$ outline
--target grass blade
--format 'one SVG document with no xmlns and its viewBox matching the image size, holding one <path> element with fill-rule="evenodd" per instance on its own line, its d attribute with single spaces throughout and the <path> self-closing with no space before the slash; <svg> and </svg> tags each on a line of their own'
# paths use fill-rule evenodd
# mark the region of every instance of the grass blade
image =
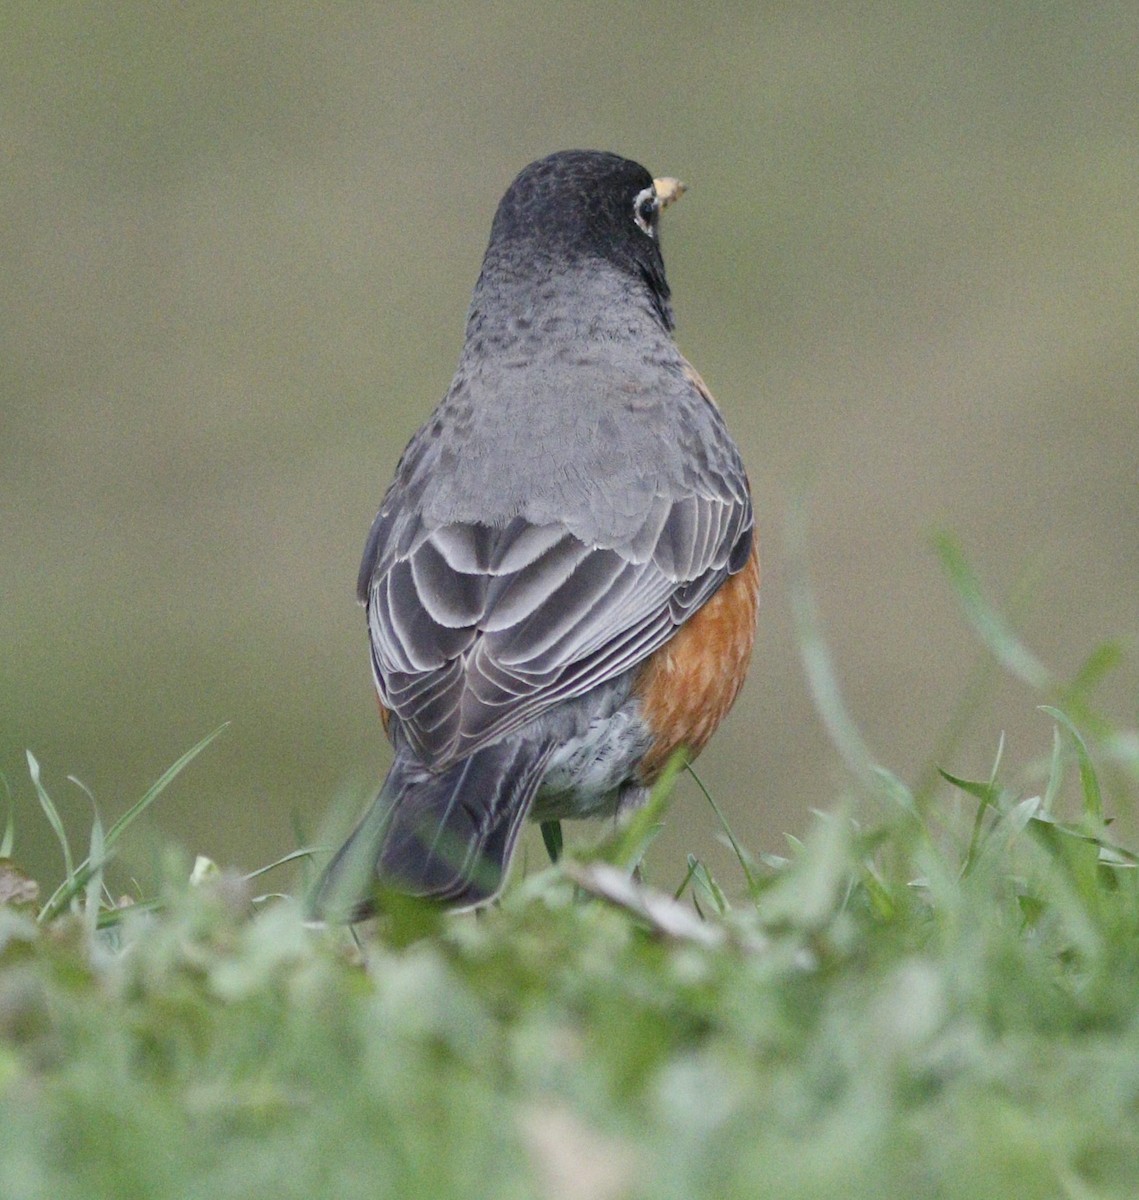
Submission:
<svg viewBox="0 0 1139 1200">
<path fill-rule="evenodd" d="M 1064 772 L 1063 740 L 1060 728 L 1054 724 L 1053 729 L 1053 744 L 1048 777 L 1042 804 L 1042 808 L 1045 813 L 1051 814 L 1063 784 Z"/>
<path fill-rule="evenodd" d="M 948 533 L 940 533 L 934 537 L 934 547 L 961 605 L 967 620 L 997 661 L 1016 677 L 1037 690 L 1050 690 L 1053 685 L 1051 674 L 1041 661 L 1017 638 L 1001 614 L 983 597 L 979 581 L 969 566 L 957 541 Z"/>
<path fill-rule="evenodd" d="M 686 889 L 692 881 L 695 868 L 695 858 L 689 854 L 688 859 L 688 867 L 685 875 L 680 884 L 673 893 L 673 899 L 679 901 L 682 897 Z"/>
<path fill-rule="evenodd" d="M 5 776 L 0 772 L 0 784 L 2 784 L 5 795 L 7 812 L 3 836 L 0 839 L 0 859 L 11 858 L 14 847 L 15 826 L 14 821 L 14 806 L 10 789 Z"/>
<path fill-rule="evenodd" d="M 976 798 L 980 801 L 973 823 L 968 847 L 961 871 L 963 877 L 971 871 L 980 850 L 986 815 L 989 810 L 997 808 L 1001 795 L 1001 789 L 997 782 L 1005 746 L 1005 737 L 1001 733 L 994 762 L 987 782 L 971 781 L 954 776 L 938 767 L 940 776 L 955 787 Z"/>
<path fill-rule="evenodd" d="M 696 890 L 705 895 L 720 916 L 724 915 L 729 911 L 730 906 L 724 893 L 705 864 L 691 854 L 687 858 L 694 888 L 694 900 Z"/>
<path fill-rule="evenodd" d="M 96 865 L 89 873 L 85 888 L 83 915 L 90 933 L 94 933 L 97 925 L 103 879 L 103 867 L 106 862 L 105 841 L 102 823 L 96 810 L 93 821 L 89 850 L 88 861 Z"/>
<path fill-rule="evenodd" d="M 120 925 L 130 916 L 145 913 L 155 913 L 163 911 L 166 907 L 167 901 L 163 898 L 156 897 L 108 908 L 104 908 L 99 911 L 96 921 L 97 930 L 102 931 L 115 928 Z"/>
<path fill-rule="evenodd" d="M 277 868 L 299 860 L 310 860 L 324 848 L 317 846 L 306 846 L 291 852 L 268 864 L 248 873 L 243 877 L 247 881 L 251 881 Z"/>
<path fill-rule="evenodd" d="M 551 862 L 556 864 L 561 857 L 564 845 L 563 834 L 560 821 L 556 820 L 540 822 L 540 829 L 543 841 Z"/>
<path fill-rule="evenodd" d="M 620 833 L 614 845 L 603 856 L 616 865 L 631 869 L 640 861 L 651 838 L 655 827 L 668 807 L 677 776 L 684 770 L 688 760 L 687 750 L 682 748 L 673 753 L 653 788 L 646 803 L 634 812 L 628 823 Z"/>
<path fill-rule="evenodd" d="M 225 722 L 200 741 L 171 765 L 135 804 L 114 822 L 103 839 L 103 858 L 98 863 L 89 856 L 75 869 L 68 869 L 67 876 L 47 901 L 39 915 L 40 922 L 49 921 L 61 913 L 75 896 L 82 891 L 93 874 L 103 869 L 112 856 L 114 845 L 131 824 L 141 816 L 185 767 L 228 727 L 229 722 Z"/>
<path fill-rule="evenodd" d="M 229 725 L 228 720 L 207 735 L 171 765 L 135 804 L 114 822 L 107 833 L 106 840 L 108 849 L 112 847 L 120 836 L 138 817 L 142 815 L 187 765 L 213 742 Z"/>
<path fill-rule="evenodd" d="M 869 789 L 874 790 L 873 757 L 845 706 L 831 658 L 822 633 L 822 622 L 808 576 L 806 521 L 806 503 L 800 498 L 789 510 L 786 528 L 786 541 L 792 565 L 789 591 L 799 651 L 815 708 L 835 748 L 851 773 Z"/>
<path fill-rule="evenodd" d="M 744 852 L 716 801 L 691 764 L 686 769 L 704 796 L 718 820 L 741 867 L 750 893 L 754 895 L 757 887 L 757 883 Z M 691 876 L 691 862 L 689 872 Z"/>
<path fill-rule="evenodd" d="M 26 754 L 29 772 L 40 804 L 61 846 L 64 859 L 66 876 L 69 880 L 74 874 L 73 860 L 69 843 L 63 823 L 55 806 L 42 783 L 39 764 L 32 752 L 27 749 Z"/>
<path fill-rule="evenodd" d="M 1084 811 L 1087 818 L 1098 826 L 1103 826 L 1104 820 L 1102 794 L 1095 769 L 1086 743 L 1077 728 L 1067 715 L 1057 708 L 1045 705 L 1039 708 L 1051 717 L 1066 730 L 1073 740 L 1076 750 L 1084 799 Z"/>
</svg>

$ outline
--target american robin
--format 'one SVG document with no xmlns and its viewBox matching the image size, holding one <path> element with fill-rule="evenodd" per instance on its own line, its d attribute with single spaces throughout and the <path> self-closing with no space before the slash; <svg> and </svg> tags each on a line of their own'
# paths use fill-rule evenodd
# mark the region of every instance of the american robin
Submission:
<svg viewBox="0 0 1139 1200">
<path fill-rule="evenodd" d="M 333 919 L 370 912 L 375 886 L 469 908 L 493 898 L 503 886 L 523 817 L 544 821 L 613 813 L 641 801 L 676 747 L 698 754 L 728 711 L 744 681 L 755 633 L 760 575 L 752 505 L 742 459 L 706 386 L 678 349 L 659 239 L 659 214 L 684 188 L 612 153 L 569 150 L 535 161 L 519 174 L 500 201 L 470 308 L 459 366 L 445 398 L 405 449 L 367 540 L 359 575 L 381 715 L 396 756 L 379 795 L 326 869 L 315 894 L 315 912 Z"/>
</svg>

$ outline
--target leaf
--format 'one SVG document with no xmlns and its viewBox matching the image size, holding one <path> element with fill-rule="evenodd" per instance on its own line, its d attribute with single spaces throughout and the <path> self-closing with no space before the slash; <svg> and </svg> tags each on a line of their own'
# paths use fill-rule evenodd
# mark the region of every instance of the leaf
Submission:
<svg viewBox="0 0 1139 1200">
<path fill-rule="evenodd" d="M 1082 702 L 1095 687 L 1108 675 L 1120 665 L 1124 658 L 1123 646 L 1115 642 L 1107 642 L 1096 647 L 1081 665 L 1069 684 L 1064 689 L 1060 702 L 1071 701 Z"/>
<path fill-rule="evenodd" d="M 789 591 L 799 650 L 814 705 L 832 743 L 850 772 L 863 783 L 873 783 L 873 757 L 845 705 L 831 657 L 822 632 L 822 622 L 808 576 L 805 502 L 801 499 L 789 509 L 786 538 L 789 554 L 793 565 L 789 585 Z"/>
<path fill-rule="evenodd" d="M 100 896 L 102 889 L 102 868 L 106 860 L 104 831 L 97 810 L 93 820 L 88 861 L 98 865 L 90 872 L 85 888 L 84 915 L 91 933 L 96 929 Z"/>
<path fill-rule="evenodd" d="M 682 747 L 673 753 L 653 788 L 645 804 L 634 812 L 611 846 L 602 854 L 609 862 L 632 869 L 642 858 L 657 826 L 668 808 L 677 777 L 687 764 L 688 756 L 686 749 Z"/>
<path fill-rule="evenodd" d="M 3 834 L 0 838 L 0 859 L 5 859 L 11 856 L 14 846 L 15 827 L 14 822 L 14 805 L 6 777 L 0 772 L 0 780 L 5 794 L 7 815 Z"/>
<path fill-rule="evenodd" d="M 731 908 L 724 893 L 704 863 L 690 854 L 687 859 L 694 885 L 704 894 L 720 915 L 724 915 Z"/>
<path fill-rule="evenodd" d="M 107 832 L 106 843 L 109 849 L 134 821 L 146 811 L 173 780 L 181 773 L 184 768 L 216 739 L 229 725 L 228 720 L 207 735 L 172 764 L 134 805 L 115 821 Z"/>
<path fill-rule="evenodd" d="M 540 829 L 545 847 L 552 863 L 557 863 L 561 857 L 564 843 L 561 822 L 557 820 L 541 821 Z"/>
<path fill-rule="evenodd" d="M 934 546 L 968 621 L 992 654 L 1010 673 L 1036 690 L 1048 690 L 1053 682 L 1050 672 L 1036 656 L 1029 651 L 1013 632 L 1002 615 L 983 597 L 978 579 L 969 566 L 957 541 L 947 533 L 940 533 L 934 537 Z"/>
<path fill-rule="evenodd" d="M 939 774 L 954 786 L 979 799 L 981 804 L 974 818 L 967 853 L 961 868 L 962 877 L 968 875 L 976 862 L 981 846 L 981 841 L 987 810 L 998 807 L 1001 791 L 997 784 L 1000 766 L 1004 753 L 1005 741 L 1003 732 L 999 739 L 995 758 L 988 781 L 968 781 L 952 775 L 938 767 Z"/>
<path fill-rule="evenodd" d="M 955 776 L 939 767 L 938 774 L 949 783 L 960 790 L 981 800 L 984 805 L 990 807 L 994 805 L 1000 793 L 1000 789 L 992 780 L 984 781 L 974 781 Z"/>
<path fill-rule="evenodd" d="M 1040 816 L 1042 809 L 1042 799 L 1038 796 L 1031 796 L 1019 801 L 1010 808 L 1003 818 L 1004 823 L 1015 835 L 1023 832 L 1032 820 L 1047 819 Z"/>
<path fill-rule="evenodd" d="M 1102 796 L 1097 776 L 1087 745 L 1073 722 L 1060 709 L 1045 705 L 1039 709 L 1049 715 L 1068 732 L 1075 744 L 1083 793 L 1085 815 L 1096 824 L 1101 826 L 1105 823 Z"/>
<path fill-rule="evenodd" d="M 103 841 L 104 856 L 101 862 L 94 862 L 89 856 L 73 871 L 69 869 L 66 877 L 45 904 L 38 917 L 41 922 L 54 918 L 84 889 L 93 872 L 105 866 L 112 856 L 114 846 L 123 833 L 146 811 L 185 767 L 228 727 L 229 722 L 225 722 L 201 740 L 171 765 L 134 805 L 115 821 L 107 832 Z M 34 762 L 29 751 L 29 759 Z"/>
<path fill-rule="evenodd" d="M 1059 727 L 1053 726 L 1053 744 L 1048 778 L 1042 805 L 1045 812 L 1051 812 L 1062 787 L 1064 774 L 1063 740 Z"/>
<path fill-rule="evenodd" d="M 853 829 L 849 814 L 840 810 L 833 813 L 819 813 L 809 832 L 801 853 L 758 900 L 757 909 L 766 923 L 810 930 L 822 929 L 832 918 L 850 889 L 856 870 L 853 848 Z"/>
<path fill-rule="evenodd" d="M 1048 826 L 1060 836 L 1072 839 L 1086 845 L 1097 847 L 1099 860 L 1107 865 L 1131 867 L 1139 866 L 1139 855 L 1118 844 L 1090 833 L 1081 827 L 1057 820 L 1039 809 L 1030 814 L 1030 819 L 1022 823 L 1022 827 Z M 1026 800 L 1018 808 L 1031 802 Z"/>
<path fill-rule="evenodd" d="M 731 848 L 742 868 L 749 891 L 754 894 L 757 887 L 757 881 L 751 867 L 749 859 L 740 845 L 719 806 L 691 764 L 688 764 L 686 769 L 695 782 L 712 809 L 719 822 Z M 689 862 L 689 875 L 692 870 L 692 858 Z"/>
<path fill-rule="evenodd" d="M 286 854 L 274 861 L 248 873 L 243 877 L 247 881 L 251 881 L 279 867 L 299 860 L 310 859 L 315 855 L 320 852 L 321 848 L 317 846 L 310 846 L 300 848 Z"/>
<path fill-rule="evenodd" d="M 29 772 L 40 804 L 61 846 L 65 864 L 65 871 L 68 881 L 74 876 L 74 870 L 70 846 L 62 821 L 56 808 L 41 781 L 39 764 L 32 752 L 27 749 L 26 754 Z"/>
</svg>

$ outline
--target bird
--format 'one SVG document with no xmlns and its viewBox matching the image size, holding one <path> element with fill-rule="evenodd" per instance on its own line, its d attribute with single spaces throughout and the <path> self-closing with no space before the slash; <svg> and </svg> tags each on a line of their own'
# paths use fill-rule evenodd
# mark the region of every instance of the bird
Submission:
<svg viewBox="0 0 1139 1200">
<path fill-rule="evenodd" d="M 381 717 L 395 757 L 379 793 L 318 880 L 311 903 L 319 919 L 353 921 L 375 913 L 378 896 L 393 893 L 429 899 L 456 911 L 484 906 L 502 891 L 523 821 L 618 815 L 639 805 L 676 750 L 698 755 L 728 711 L 744 682 L 755 638 L 759 598 L 758 540 L 749 483 L 739 449 L 706 385 L 678 349 L 660 239 L 660 215 L 686 188 L 612 152 L 570 149 L 540 158 L 518 173 L 498 205 L 468 312 L 459 363 L 445 397 L 405 448 L 367 538 L 358 578 Z"/>
</svg>

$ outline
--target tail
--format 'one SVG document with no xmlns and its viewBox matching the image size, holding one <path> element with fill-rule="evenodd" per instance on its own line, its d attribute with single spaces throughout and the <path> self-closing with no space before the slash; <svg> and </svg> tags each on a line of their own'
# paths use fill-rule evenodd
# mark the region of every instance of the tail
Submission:
<svg viewBox="0 0 1139 1200">
<path fill-rule="evenodd" d="M 310 903 L 314 917 L 331 921 L 360 920 L 376 911 L 376 895 L 385 890 L 432 899 L 456 908 L 473 907 L 491 900 L 504 884 L 519 829 L 531 805 L 552 749 L 537 748 L 530 739 L 509 738 L 477 751 L 440 773 L 432 773 L 401 748 L 380 792 L 359 824 L 325 869 Z"/>
</svg>

